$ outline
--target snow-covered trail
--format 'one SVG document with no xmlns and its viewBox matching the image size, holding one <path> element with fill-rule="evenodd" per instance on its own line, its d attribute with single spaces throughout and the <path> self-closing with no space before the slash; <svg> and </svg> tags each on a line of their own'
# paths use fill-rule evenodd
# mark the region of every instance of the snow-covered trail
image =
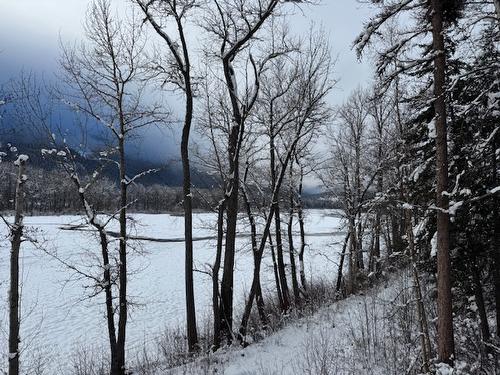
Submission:
<svg viewBox="0 0 500 375">
<path fill-rule="evenodd" d="M 402 360 L 413 361 L 413 365 L 419 365 L 412 359 L 417 353 L 416 348 L 397 348 L 398 326 L 398 317 L 394 312 L 402 292 L 409 290 L 409 278 L 404 275 L 398 275 L 379 283 L 365 292 L 331 304 L 322 308 L 312 316 L 300 319 L 266 338 L 243 349 L 237 348 L 229 349 L 180 368 L 173 369 L 166 373 L 171 375 L 186 374 L 262 375 L 299 375 L 336 374 L 379 375 L 400 374 L 398 367 Z M 208 372 L 206 362 L 210 362 Z"/>
<path fill-rule="evenodd" d="M 381 286 L 371 290 L 369 295 L 354 296 L 326 307 L 322 309 L 312 317 L 293 324 L 280 331 L 261 342 L 243 349 L 230 360 L 224 372 L 227 375 L 276 374 L 318 374 L 323 366 L 327 366 L 331 374 L 342 373 L 349 373 L 354 364 L 348 359 L 356 357 L 356 340 L 363 329 L 363 324 L 366 320 L 365 309 L 374 309 L 382 317 L 384 308 L 381 304 L 395 296 L 395 290 Z M 365 368 L 367 374 L 372 373 L 373 369 Z"/>
</svg>

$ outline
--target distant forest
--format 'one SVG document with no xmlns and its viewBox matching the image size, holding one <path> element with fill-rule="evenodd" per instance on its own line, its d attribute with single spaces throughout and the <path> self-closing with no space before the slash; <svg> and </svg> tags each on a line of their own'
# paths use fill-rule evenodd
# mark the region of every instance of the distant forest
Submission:
<svg viewBox="0 0 500 375">
<path fill-rule="evenodd" d="M 28 166 L 29 179 L 26 184 L 25 206 L 27 214 L 80 213 L 82 208 L 78 193 L 71 180 L 67 178 L 65 172 L 56 168 L 50 168 L 50 163 L 42 167 Z M 157 213 L 182 212 L 182 187 L 153 182 L 152 183 L 135 183 L 130 186 L 130 210 L 134 212 Z M 104 212 L 113 212 L 119 209 L 118 201 L 119 197 L 119 192 L 116 181 L 111 177 L 101 177 L 102 183 L 92 185 L 89 189 L 89 199 L 97 211 Z M 0 211 L 13 211 L 16 183 L 15 166 L 11 163 L 0 163 L 0 173 L 3 177 L 0 181 Z M 193 209 L 204 211 L 210 211 L 221 198 L 219 190 L 209 188 L 206 184 L 199 188 L 193 188 Z M 337 200 L 328 198 L 328 194 L 304 194 L 303 203 L 305 208 L 340 208 Z"/>
</svg>

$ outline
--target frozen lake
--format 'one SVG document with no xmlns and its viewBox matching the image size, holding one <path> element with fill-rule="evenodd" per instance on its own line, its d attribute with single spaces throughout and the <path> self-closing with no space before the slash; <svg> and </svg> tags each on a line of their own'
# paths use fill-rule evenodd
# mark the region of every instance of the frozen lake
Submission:
<svg viewBox="0 0 500 375">
<path fill-rule="evenodd" d="M 57 253 L 58 257 L 79 265 L 82 269 L 99 260 L 99 246 L 92 233 L 62 230 L 61 225 L 76 224 L 82 221 L 79 216 L 39 216 L 26 218 L 25 223 L 31 235 L 39 240 L 39 248 L 25 241 L 22 248 L 22 348 L 27 357 L 33 353 L 42 353 L 45 360 L 63 368 L 68 364 L 68 356 L 81 346 L 106 346 L 107 334 L 104 312 L 104 294 L 88 299 L 93 290 L 85 287 L 90 284 L 44 251 Z M 165 327 L 183 326 L 185 317 L 184 286 L 184 242 L 165 242 L 137 241 L 130 253 L 129 269 L 133 272 L 129 282 L 129 300 L 134 303 L 130 310 L 127 337 L 129 354 L 143 347 L 145 343 L 153 342 Z M 305 258 L 307 279 L 311 278 L 310 267 L 314 269 L 314 278 L 325 277 L 332 279 L 336 276 L 336 260 L 341 247 L 338 243 L 342 241 L 342 222 L 334 210 L 307 210 L 306 217 L 307 244 Z M 143 214 L 134 214 L 135 223 L 132 234 L 158 238 L 183 238 L 183 217 L 164 214 L 157 215 Z M 253 261 L 249 248 L 249 237 L 241 236 L 237 240 L 239 251 L 236 257 L 235 276 L 235 311 L 240 311 L 251 282 Z M 6 228 L 4 224 L 1 228 L 0 282 L 1 312 L 0 316 L 2 363 L 6 363 L 8 274 L 9 246 L 6 236 Z M 211 281 L 208 275 L 196 271 L 195 276 L 195 289 L 198 324 L 209 318 L 211 310 Z M 215 240 L 203 240 L 194 242 L 196 268 L 206 270 L 206 263 L 212 263 L 215 250 Z M 215 234 L 215 215 L 211 213 L 196 213 L 194 217 L 194 237 L 211 236 Z M 274 284 L 269 251 L 262 272 L 263 290 L 270 290 Z M 242 224 L 240 231 L 246 232 Z"/>
</svg>

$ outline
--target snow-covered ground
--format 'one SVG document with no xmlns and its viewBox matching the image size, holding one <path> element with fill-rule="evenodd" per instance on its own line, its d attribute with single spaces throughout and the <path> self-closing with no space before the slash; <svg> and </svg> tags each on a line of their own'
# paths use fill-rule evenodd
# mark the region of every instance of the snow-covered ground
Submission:
<svg viewBox="0 0 500 375">
<path fill-rule="evenodd" d="M 86 297 L 94 291 L 86 287 L 90 283 L 44 252 L 41 248 L 85 269 L 86 265 L 98 262 L 99 246 L 95 238 L 88 232 L 60 230 L 62 225 L 81 223 L 81 218 L 77 216 L 26 217 L 25 222 L 28 228 L 37 230 L 29 234 L 38 240 L 38 248 L 28 242 L 23 243 L 22 254 L 22 347 L 25 354 L 39 353 L 51 366 L 64 368 L 68 363 L 68 355 L 81 346 L 94 345 L 98 347 L 107 343 L 102 294 L 90 299 Z M 184 299 L 184 246 L 182 242 L 165 243 L 142 241 L 135 244 L 135 248 L 130 255 L 130 268 L 133 272 L 129 285 L 130 300 L 135 304 L 131 309 L 128 330 L 128 350 L 130 354 L 153 341 L 165 327 L 182 326 L 185 318 Z M 307 236 L 306 269 L 314 269 L 314 278 L 327 277 L 332 280 L 336 273 L 336 261 L 343 235 L 340 220 L 335 211 L 321 210 L 309 210 L 306 215 L 306 232 L 315 234 Z M 159 238 L 183 238 L 183 220 L 182 216 L 135 214 L 135 231 L 137 235 Z M 237 240 L 240 250 L 237 254 L 235 276 L 235 295 L 236 311 L 240 308 L 251 281 L 252 259 L 248 249 L 248 237 L 242 236 Z M 9 244 L 6 237 L 6 226 L 0 229 L 2 236 L 0 259 L 0 292 L 1 298 L 0 306 L 1 346 L 6 344 L 6 310 Z M 200 322 L 207 318 L 210 312 L 211 284 L 208 275 L 196 272 L 195 287 L 198 318 Z M 195 241 L 195 261 L 199 269 L 205 269 L 207 263 L 212 261 L 214 253 L 214 240 Z M 194 216 L 195 226 L 194 237 L 214 235 L 216 217 L 210 213 L 199 213 Z M 272 274 L 268 260 L 263 271 L 263 285 L 272 288 Z M 1 347 L 2 353 L 6 353 L 5 347 Z"/>
<path fill-rule="evenodd" d="M 218 352 L 181 367 L 155 373 L 159 375 L 202 374 L 246 375 L 396 375 L 408 373 L 419 373 L 419 343 L 416 329 L 415 308 L 406 302 L 411 298 L 411 281 L 409 271 L 403 271 L 377 284 L 364 292 L 322 307 L 316 314 L 295 321 L 261 341 L 243 349 L 236 347 Z"/>
</svg>

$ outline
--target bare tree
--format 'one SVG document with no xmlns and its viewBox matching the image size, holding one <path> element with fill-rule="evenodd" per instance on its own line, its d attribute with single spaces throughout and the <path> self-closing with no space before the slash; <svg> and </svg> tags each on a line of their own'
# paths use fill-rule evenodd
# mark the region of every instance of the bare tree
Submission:
<svg viewBox="0 0 500 375">
<path fill-rule="evenodd" d="M 369 126 L 369 106 L 367 93 L 358 88 L 337 111 L 338 131 L 330 135 L 333 142 L 332 147 L 332 165 L 325 169 L 325 180 L 331 186 L 341 187 L 342 198 L 349 234 L 346 240 L 346 247 L 349 243 L 348 281 L 347 293 L 353 292 L 357 286 L 358 272 L 364 268 L 364 259 L 363 240 L 365 225 L 365 219 L 364 210 L 367 204 L 366 193 L 371 186 L 378 168 L 374 172 L 368 158 L 369 153 L 364 151 L 369 150 L 368 136 Z M 343 265 L 343 258 L 341 254 L 341 262 Z"/>
<path fill-rule="evenodd" d="M 240 341 L 245 342 L 246 332 L 248 321 L 259 284 L 260 270 L 263 254 L 266 244 L 270 238 L 270 229 L 276 214 L 275 207 L 280 195 L 282 185 L 286 177 L 289 165 L 296 152 L 299 145 L 327 121 L 330 115 L 330 111 L 325 100 L 334 83 L 331 76 L 331 60 L 328 46 L 322 33 L 310 35 L 305 44 L 300 48 L 301 52 L 295 59 L 290 59 L 290 67 L 286 69 L 281 69 L 282 75 L 277 77 L 277 69 L 268 71 L 277 79 L 273 80 L 270 75 L 263 85 L 269 85 L 268 89 L 270 93 L 281 90 L 285 87 L 290 86 L 282 95 L 276 96 L 275 102 L 260 106 L 264 114 L 263 124 L 268 128 L 270 123 L 268 115 L 274 112 L 269 110 L 271 106 L 281 109 L 274 113 L 280 120 L 281 127 L 279 133 L 272 134 L 280 134 L 281 152 L 276 154 L 279 161 L 279 168 L 276 168 L 275 180 L 271 182 L 271 197 L 268 210 L 258 249 L 255 255 L 254 269 L 252 285 L 246 304 L 239 331 Z M 283 289 L 285 284 L 281 283 L 282 276 L 279 276 L 283 303 L 282 309 L 287 307 Z M 277 63 L 276 67 L 286 67 Z M 281 81 L 282 85 L 274 86 Z M 266 102 L 265 96 L 261 99 Z"/>
<path fill-rule="evenodd" d="M 369 113 L 374 125 L 374 135 L 375 159 L 381 161 L 386 160 L 389 146 L 388 143 L 389 122 L 393 117 L 393 99 L 388 96 L 378 92 L 376 87 L 370 96 L 368 104 L 369 108 Z M 373 244 L 370 250 L 368 266 L 369 271 L 378 272 L 381 253 L 382 211 L 381 204 L 376 209 L 374 222 Z M 377 199 L 381 201 L 384 193 L 384 172 L 388 165 L 381 165 L 376 178 Z"/>
<path fill-rule="evenodd" d="M 153 77 L 145 51 L 146 43 L 139 21 L 133 18 L 124 23 L 113 17 L 109 1 L 105 0 L 98 0 L 89 7 L 85 27 L 88 44 L 83 44 L 78 48 L 63 48 L 61 64 L 64 73 L 63 80 L 68 89 L 60 96 L 73 108 L 87 116 L 90 120 L 102 127 L 116 149 L 117 156 L 102 154 L 117 167 L 120 193 L 118 216 L 119 226 L 118 272 L 117 280 L 118 290 L 116 341 L 113 337 L 113 330 L 110 326 L 112 322 L 108 315 L 108 326 L 111 348 L 111 374 L 122 375 L 126 372 L 125 350 L 128 313 L 127 274 L 128 245 L 127 210 L 130 203 L 127 195 L 128 187 L 149 170 L 132 177 L 127 174 L 127 141 L 133 136 L 137 136 L 139 129 L 164 122 L 165 118 L 158 104 L 144 104 L 148 84 Z M 102 234 L 104 227 L 95 219 L 95 215 L 91 208 L 86 207 L 87 216 L 91 224 Z M 85 187 L 78 187 L 83 205 L 87 205 L 85 197 Z M 103 259 L 106 259 L 106 240 L 103 235 L 101 242 L 103 249 Z M 107 291 L 107 307 L 109 310 L 109 296 Z M 74 182 L 78 184 L 77 178 L 73 175 Z"/>
<path fill-rule="evenodd" d="M 185 113 L 181 144 L 181 154 L 183 169 L 183 193 L 185 248 L 185 280 L 188 350 L 193 351 L 197 349 L 198 340 L 193 278 L 193 251 L 192 228 L 192 208 L 191 175 L 189 155 L 189 143 L 193 113 L 193 105 L 194 93 L 191 70 L 190 53 L 185 31 L 186 23 L 193 10 L 198 6 L 197 2 L 192 0 L 177 1 L 173 0 L 162 0 L 145 2 L 140 0 L 135 0 L 143 12 L 146 18 L 158 35 L 162 38 L 171 54 L 171 58 L 164 64 L 158 67 L 168 81 L 182 90 L 185 96 Z M 166 27 L 170 21 L 175 25 L 177 34 L 175 40 L 170 34 Z"/>
<path fill-rule="evenodd" d="M 220 293 L 220 314 L 221 322 L 220 326 L 229 343 L 232 339 L 233 295 L 233 283 L 236 231 L 239 206 L 240 176 L 240 153 L 243 136 L 245 132 L 245 122 L 251 112 L 259 92 L 260 79 L 257 64 L 250 58 L 254 72 L 254 82 L 253 89 L 248 89 L 243 92 L 238 91 L 238 78 L 235 68 L 235 63 L 254 38 L 268 18 L 272 15 L 280 4 L 279 0 L 256 1 L 250 0 L 238 1 L 230 0 L 214 1 L 214 6 L 209 9 L 204 27 L 213 36 L 220 47 L 216 54 L 222 64 L 222 72 L 230 104 L 231 122 L 227 146 L 228 170 L 224 196 L 225 202 L 224 206 L 226 213 L 226 231 L 223 266 L 223 272 Z"/>
</svg>

